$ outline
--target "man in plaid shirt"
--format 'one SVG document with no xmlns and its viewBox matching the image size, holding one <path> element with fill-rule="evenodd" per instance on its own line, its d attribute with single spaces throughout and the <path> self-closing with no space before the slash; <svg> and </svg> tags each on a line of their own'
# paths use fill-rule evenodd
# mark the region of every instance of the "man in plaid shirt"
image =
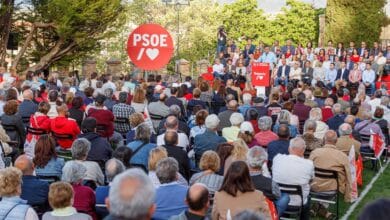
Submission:
<svg viewBox="0 0 390 220">
<path fill-rule="evenodd" d="M 125 118 L 128 120 L 130 115 L 134 113 L 136 113 L 135 112 L 134 108 L 127 104 L 126 103 L 128 95 L 128 93 L 126 92 L 121 92 L 119 95 L 119 103 L 114 105 L 113 108 L 113 113 L 116 120 L 119 118 Z M 115 120 L 114 126 L 114 130 L 122 134 L 126 134 L 131 128 L 129 123 L 117 122 Z"/>
</svg>

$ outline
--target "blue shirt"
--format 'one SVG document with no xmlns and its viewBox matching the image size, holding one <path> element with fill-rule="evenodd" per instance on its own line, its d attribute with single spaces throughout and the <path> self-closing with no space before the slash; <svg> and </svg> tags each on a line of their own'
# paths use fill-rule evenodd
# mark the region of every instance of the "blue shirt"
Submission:
<svg viewBox="0 0 390 220">
<path fill-rule="evenodd" d="M 188 187 L 180 185 L 176 182 L 166 184 L 162 184 L 156 191 L 155 203 L 156 205 L 156 210 L 153 216 L 153 220 L 165 220 L 170 218 L 171 216 L 178 215 L 183 211 L 187 210 L 188 208 L 185 202 L 186 195 L 187 193 Z"/>
<path fill-rule="evenodd" d="M 273 69 L 273 64 L 276 63 L 277 60 L 275 54 L 273 52 L 269 52 L 267 53 L 263 53 L 261 57 L 257 60 L 258 62 L 269 63 L 270 63 L 270 69 Z"/>
<path fill-rule="evenodd" d="M 130 164 L 138 164 L 143 165 L 147 170 L 148 166 L 148 159 L 150 150 L 151 150 L 156 147 L 156 144 L 150 143 L 143 145 L 142 147 L 136 154 L 132 156 L 130 160 Z M 133 152 L 137 150 L 143 143 L 142 141 L 138 140 L 132 142 L 127 145 Z"/>
<path fill-rule="evenodd" d="M 325 80 L 332 82 L 334 82 L 336 79 L 337 75 L 337 71 L 335 68 L 332 70 L 330 69 L 326 71 L 326 75 Z"/>
<path fill-rule="evenodd" d="M 241 114 L 245 117 L 245 115 L 247 111 L 247 110 L 252 106 L 248 104 L 245 104 L 241 105 L 238 109 Z"/>
</svg>

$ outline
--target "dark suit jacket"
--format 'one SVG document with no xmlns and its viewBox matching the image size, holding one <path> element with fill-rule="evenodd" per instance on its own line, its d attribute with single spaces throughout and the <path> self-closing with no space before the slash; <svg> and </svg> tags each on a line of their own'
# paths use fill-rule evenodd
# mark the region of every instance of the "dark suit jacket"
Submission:
<svg viewBox="0 0 390 220">
<path fill-rule="evenodd" d="M 22 191 L 21 198 L 27 200 L 28 204 L 31 205 L 43 205 L 47 204 L 48 200 L 49 185 L 47 181 L 40 180 L 35 176 L 31 176 L 23 175 L 22 180 L 23 180 L 22 187 Z"/>
<path fill-rule="evenodd" d="M 291 67 L 290 66 L 286 64 L 285 73 L 286 77 L 289 78 L 289 75 Z M 283 66 L 280 66 L 278 69 L 277 73 L 277 77 L 281 77 L 283 68 Z"/>
<path fill-rule="evenodd" d="M 172 157 L 176 159 L 178 163 L 179 167 L 179 172 L 182 176 L 188 180 L 189 180 L 190 176 L 190 161 L 188 157 L 186 152 L 181 149 L 180 147 L 176 146 L 164 145 L 166 146 L 164 146 L 167 151 L 169 157 Z"/>
<path fill-rule="evenodd" d="M 349 80 L 348 78 L 349 74 L 349 70 L 346 68 L 344 71 L 343 76 L 342 73 L 342 69 L 338 69 L 337 74 L 336 80 L 337 80 L 341 79 L 341 75 L 342 76 L 342 80 L 348 81 Z"/>
<path fill-rule="evenodd" d="M 286 54 L 288 49 L 288 46 L 286 45 L 282 47 L 281 50 L 283 54 Z M 292 55 L 295 55 L 295 47 L 291 45 L 290 47 L 290 51 Z"/>
<path fill-rule="evenodd" d="M 308 76 L 311 80 L 313 77 L 313 71 L 314 71 L 312 67 L 306 68 L 305 66 L 302 70 L 302 73 L 304 73 L 303 77 L 304 77 Z"/>
<path fill-rule="evenodd" d="M 362 52 L 362 50 L 368 49 L 369 50 L 368 48 L 358 48 L 358 52 L 359 56 L 363 54 L 362 53 L 364 53 L 364 51 Z"/>
</svg>

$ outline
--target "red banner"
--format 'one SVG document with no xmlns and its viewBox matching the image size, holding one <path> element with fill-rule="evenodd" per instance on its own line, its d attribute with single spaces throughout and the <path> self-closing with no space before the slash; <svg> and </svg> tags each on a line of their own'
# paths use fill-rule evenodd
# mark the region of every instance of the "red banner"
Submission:
<svg viewBox="0 0 390 220">
<path fill-rule="evenodd" d="M 270 84 L 270 74 L 269 69 L 270 71 L 270 65 L 267 63 L 254 62 L 252 65 L 252 85 L 255 86 L 261 86 L 268 87 Z"/>
<path fill-rule="evenodd" d="M 166 65 L 169 61 L 173 53 L 173 41 L 168 31 L 159 25 L 155 24 L 145 24 L 136 28 L 130 35 L 128 39 L 127 47 L 127 51 L 130 58 L 133 63 L 138 67 L 145 70 L 157 70 L 161 68 Z"/>
</svg>

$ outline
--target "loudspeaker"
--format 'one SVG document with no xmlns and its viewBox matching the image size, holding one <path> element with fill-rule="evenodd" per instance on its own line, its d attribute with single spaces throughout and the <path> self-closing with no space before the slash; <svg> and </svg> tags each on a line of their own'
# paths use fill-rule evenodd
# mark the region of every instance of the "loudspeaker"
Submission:
<svg viewBox="0 0 390 220">
<path fill-rule="evenodd" d="M 17 37 L 18 38 L 16 33 L 9 33 L 9 36 L 7 45 L 7 49 L 10 50 L 17 50 L 18 48 L 18 41 Z"/>
</svg>

